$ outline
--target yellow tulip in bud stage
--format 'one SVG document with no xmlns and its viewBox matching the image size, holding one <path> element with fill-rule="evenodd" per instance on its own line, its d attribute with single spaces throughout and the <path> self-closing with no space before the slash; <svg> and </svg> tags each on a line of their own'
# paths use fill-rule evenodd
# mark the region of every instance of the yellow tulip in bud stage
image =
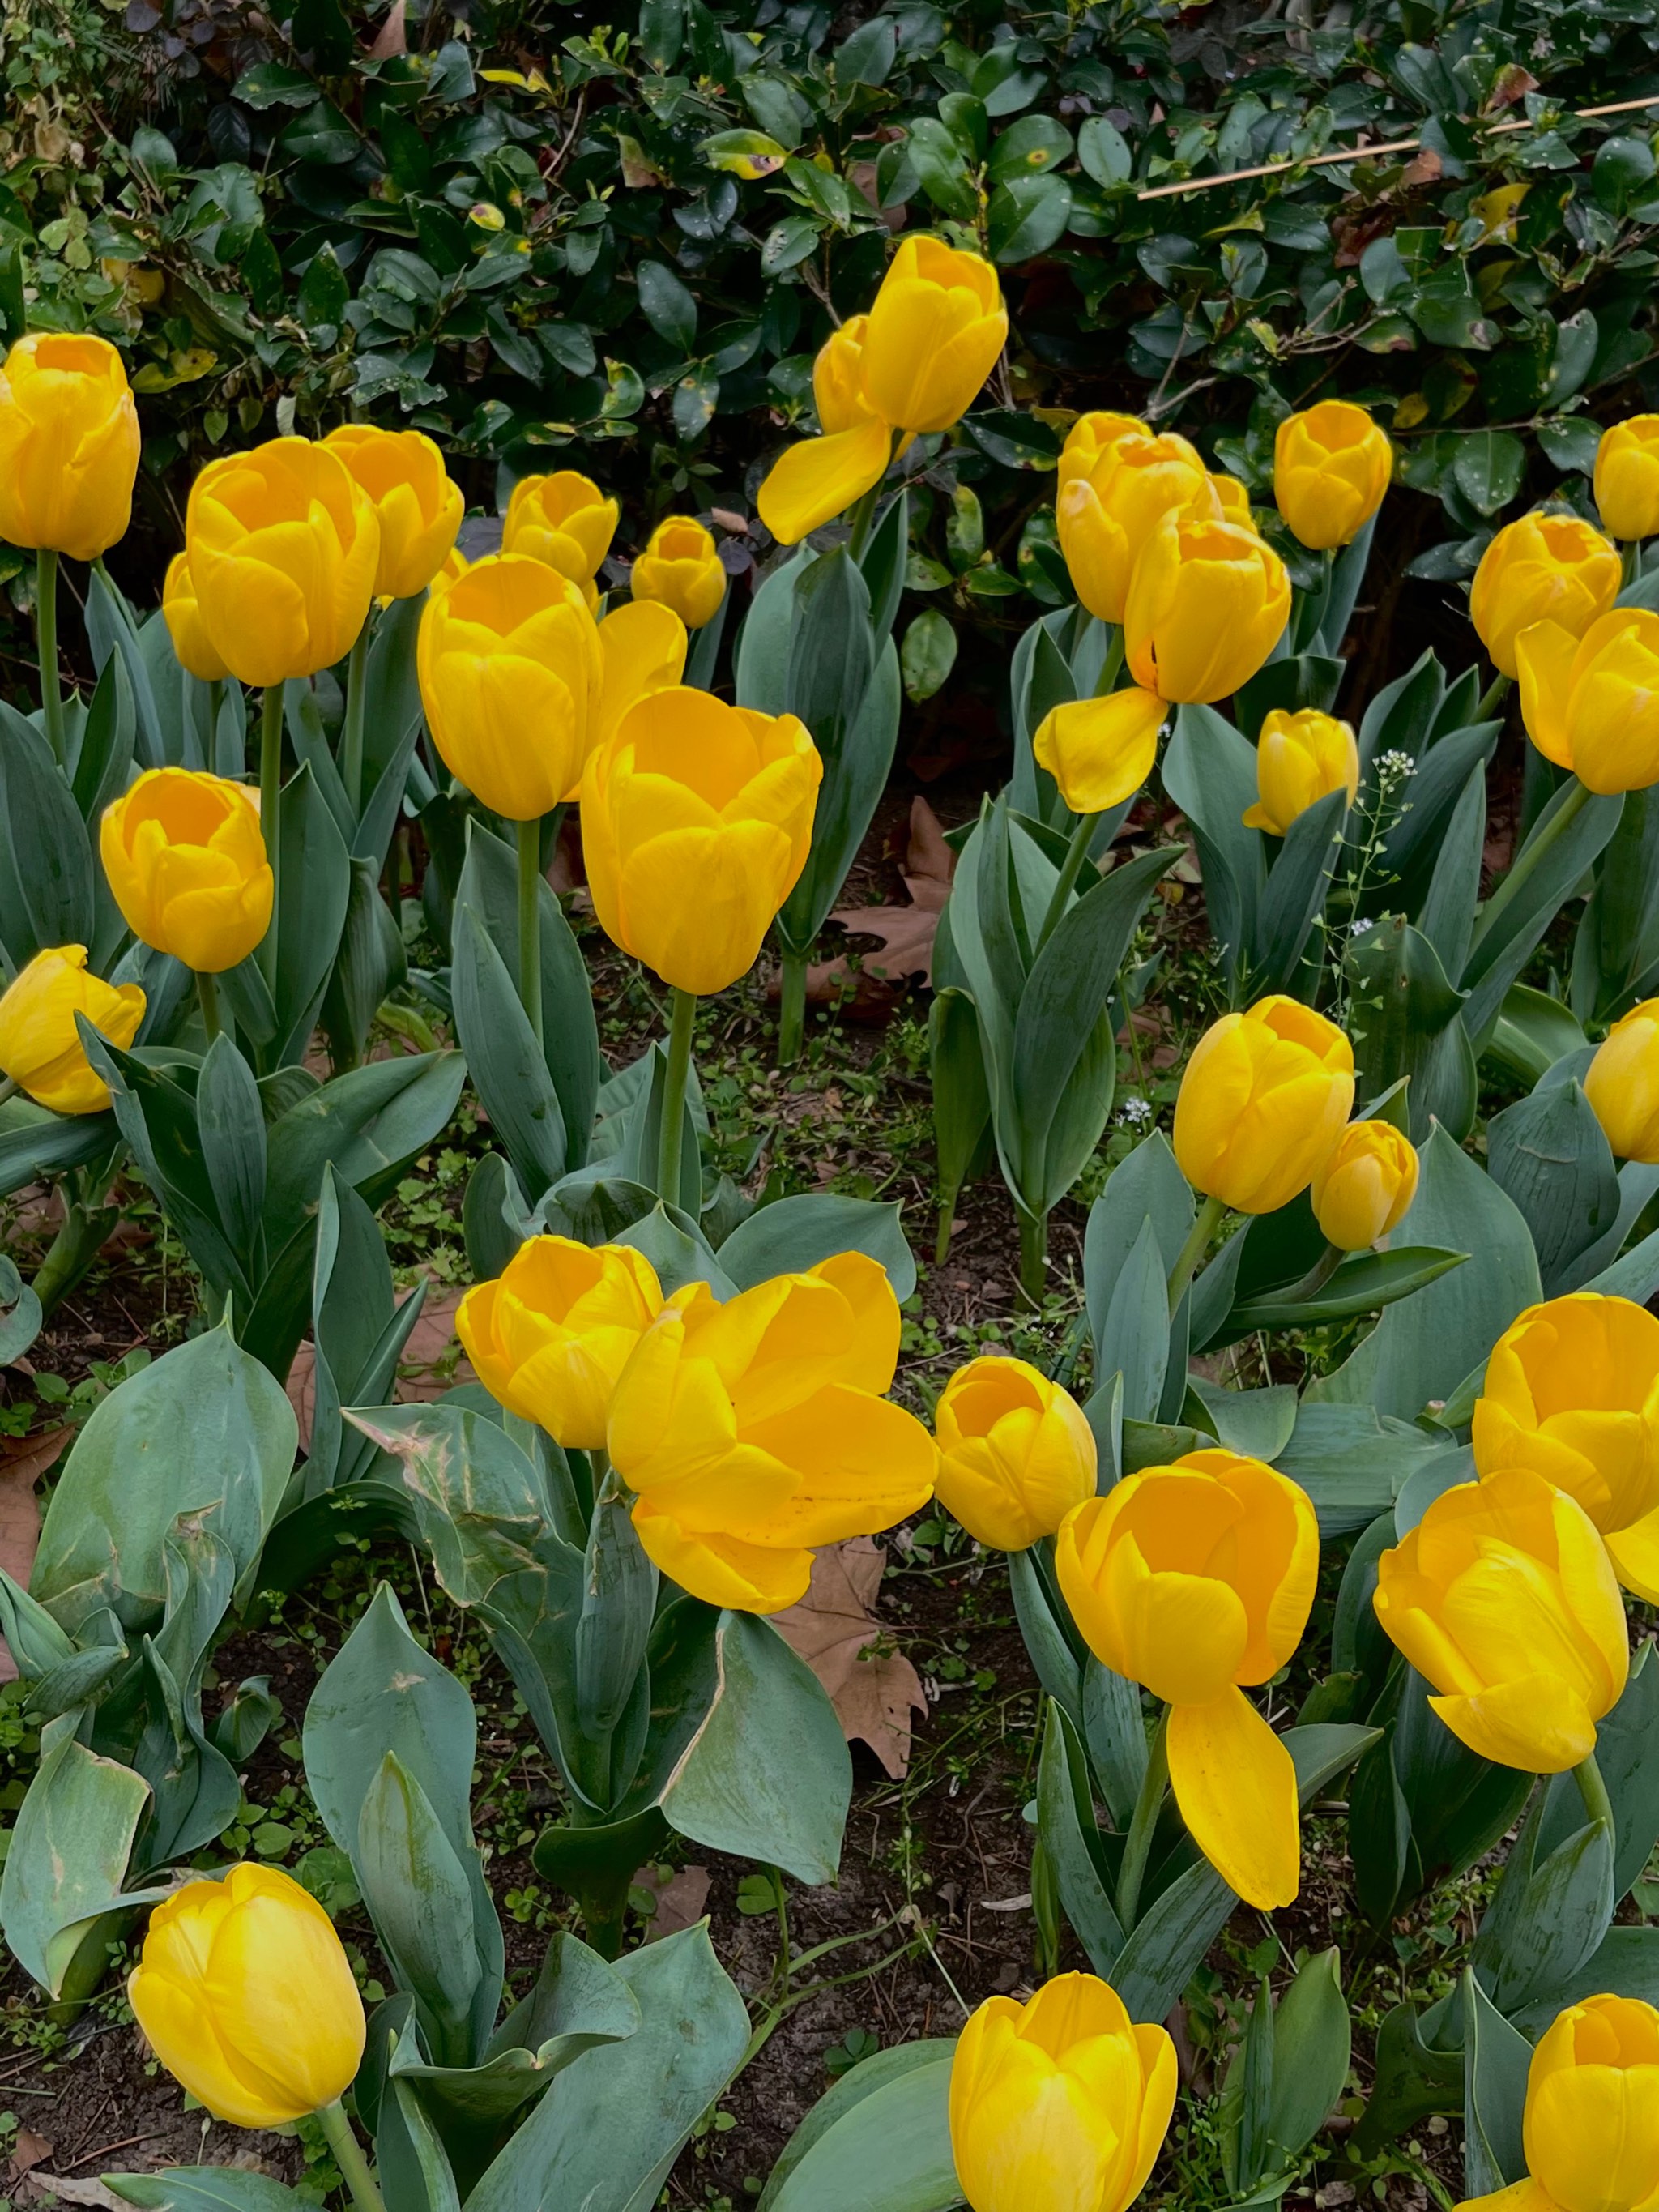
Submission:
<svg viewBox="0 0 1659 2212">
<path fill-rule="evenodd" d="M 1500 1337 L 1491 1355 L 1474 1417 L 1473 1441 L 1477 1470 L 1483 1475 L 1511 1468 L 1529 1468 L 1576 1499 L 1601 1534 L 1615 1570 L 1627 1588 L 1652 1602 L 1659 1602 L 1659 1318 L 1628 1299 L 1581 1291 L 1527 1309 Z"/>
<path fill-rule="evenodd" d="M 1359 781 L 1359 757 L 1354 732 L 1350 724 L 1311 708 L 1293 712 L 1276 708 L 1265 717 L 1257 742 L 1258 802 L 1243 813 L 1243 823 L 1282 838 L 1297 817 L 1332 791 L 1345 788 L 1351 806 Z"/>
<path fill-rule="evenodd" d="M 1248 488 L 1238 479 L 1224 473 L 1212 472 L 1210 481 L 1221 506 L 1224 519 L 1240 526 L 1254 530 L 1255 526 Z"/>
<path fill-rule="evenodd" d="M 141 449 L 137 413 L 119 352 L 102 338 L 69 332 L 40 331 L 16 339 L 0 367 L 0 537 L 13 546 L 92 562 L 125 535 Z"/>
<path fill-rule="evenodd" d="M 1381 1554 L 1374 1610 L 1391 1640 L 1437 1692 L 1429 1702 L 1453 1735 L 1483 1758 L 1524 1771 L 1553 1775 L 1578 1766 L 1595 1751 L 1595 1723 L 1617 1704 L 1628 1676 L 1628 1632 L 1618 1583 L 1601 1536 L 1579 1503 L 1528 1467 L 1499 1469 L 1443 1493 L 1397 1547 Z"/>
<path fill-rule="evenodd" d="M 416 656 L 422 700 L 434 742 L 447 765 L 486 807 L 517 823 L 536 820 L 574 794 L 597 735 L 604 672 L 599 631 L 578 585 L 544 562 L 515 554 L 482 559 L 428 602 L 422 615 Z"/>
<path fill-rule="evenodd" d="M 1237 1211 L 1254 1214 L 1275 1212 L 1306 1188 L 1334 1151 L 1352 1112 L 1355 1081 L 1352 1048 L 1342 1030 L 1297 1000 L 1278 995 L 1221 1018 L 1205 1033 L 1192 1054 L 1178 1093 L 1172 1142 L 1182 1171 L 1194 1188 Z"/>
<path fill-rule="evenodd" d="M 1079 1407 L 1066 1391 L 1024 1360 L 986 1355 L 956 1370 L 945 1386 L 934 1413 L 939 1457 L 937 1495 L 979 1542 L 1004 1551 L 1019 1551 L 1056 1531 L 1070 1510 L 1096 1492 L 1097 1461 L 1093 1433 Z"/>
<path fill-rule="evenodd" d="M 1212 702 L 1231 696 L 1261 669 L 1277 644 L 1289 618 L 1291 599 L 1290 580 L 1280 557 L 1254 532 L 1229 522 L 1191 520 L 1171 511 L 1152 530 L 1135 560 L 1124 617 L 1126 658 L 1136 682 L 1170 702 Z"/>
<path fill-rule="evenodd" d="M 657 526 L 644 552 L 635 562 L 630 577 L 634 599 L 663 605 L 678 615 L 688 629 L 700 629 L 711 621 L 720 610 L 728 582 L 712 534 L 694 518 L 672 517 Z"/>
<path fill-rule="evenodd" d="M 356 2075 L 366 2040 L 362 2004 L 338 1937 L 325 1910 L 294 1879 L 272 1866 L 243 1863 L 222 1881 L 190 1881 L 156 1906 L 126 1994 L 140 2027 L 162 2063 L 215 2118 L 246 2129 L 276 2128 L 335 2104 Z"/>
<path fill-rule="evenodd" d="M 1600 616 L 1578 639 L 1551 619 L 1522 630 L 1515 643 L 1522 717 L 1531 740 L 1547 758 L 1572 771 L 1589 791 L 1607 794 L 1644 788 L 1659 781 L 1659 616 L 1640 608 L 1622 608 Z"/>
<path fill-rule="evenodd" d="M 1298 1798 L 1292 1758 L 1243 1691 L 1267 1682 L 1293 1656 L 1307 1622 L 1318 1577 L 1319 1539 L 1314 1509 L 1301 1488 L 1261 1462 L 1218 1448 L 1139 1472 L 1076 1508 L 1060 1528 L 1054 1555 L 1059 1582 L 1079 1630 L 1100 1662 L 1168 1703 L 1167 1750 L 1170 1784 L 1182 1818 L 1200 1850 L 1243 1899 L 1266 1911 L 1291 1903 L 1299 1891 Z M 1126 1854 L 1125 1879 L 1133 1892 L 1139 1882 Z"/>
<path fill-rule="evenodd" d="M 647 1330 L 622 1373 L 611 1401 L 606 1449 L 616 1471 L 635 1495 L 633 1522 L 644 1549 L 665 1574 L 708 1604 L 771 1613 L 799 1601 L 808 1589 L 813 1547 L 884 1529 L 924 1505 L 933 1491 L 937 1455 L 923 1425 L 889 1401 L 901 1335 L 898 1304 L 882 1267 L 862 1254 L 843 1254 L 804 1273 L 775 1277 L 720 1304 L 702 1282 L 675 1293 Z"/>
<path fill-rule="evenodd" d="M 1167 708 L 1158 696 L 1133 686 L 1104 696 L 1064 703 L 1052 709 L 1039 726 L 1032 743 L 1036 761 L 1053 775 L 1066 805 L 1074 813 L 1090 817 L 1117 805 L 1140 788 L 1152 771 Z"/>
<path fill-rule="evenodd" d="M 1583 1079 L 1584 1091 L 1616 1158 L 1659 1164 L 1659 998 L 1640 1003 L 1618 1021 L 1597 1051 Z"/>
<path fill-rule="evenodd" d="M 1126 2212 L 1148 2180 L 1168 2130 L 1179 2081 L 1174 2045 L 1162 2026 L 1133 2023 L 1115 1991 L 1092 1974 L 1070 1973 L 1049 1980 L 1024 2005 L 1007 1996 L 994 1996 L 977 2008 L 961 2033 L 952 2062 L 948 2120 L 957 2180 L 970 2212 Z"/>
<path fill-rule="evenodd" d="M 1499 530 L 1483 554 L 1471 586 L 1470 616 L 1484 646 L 1499 672 L 1514 678 L 1520 672 L 1516 643 L 1522 632 L 1535 623 L 1551 621 L 1577 639 L 1613 605 L 1621 586 L 1622 567 L 1616 548 L 1590 525 L 1571 514 L 1534 512 Z"/>
<path fill-rule="evenodd" d="M 1077 466 L 1056 492 L 1056 525 L 1060 545 L 1078 595 L 1089 611 L 1107 623 L 1123 623 L 1135 565 L 1163 519 L 1170 513 L 1194 520 L 1223 519 L 1223 503 L 1200 453 L 1179 434 L 1141 435 L 1126 431 L 1096 442 L 1087 470 Z M 1090 451 L 1086 445 L 1074 449 L 1080 461 Z"/>
<path fill-rule="evenodd" d="M 1634 543 L 1659 533 L 1659 414 L 1637 415 L 1607 428 L 1600 438 L 1595 465 L 1593 489 L 1603 526 L 1614 539 Z"/>
<path fill-rule="evenodd" d="M 1274 495 L 1281 515 L 1296 537 L 1310 550 L 1328 550 L 1350 544 L 1376 514 L 1392 477 L 1394 453 L 1389 437 L 1364 409 L 1344 400 L 1326 400 L 1281 421 L 1275 437 Z"/>
<path fill-rule="evenodd" d="M 1659 2013 L 1645 2002 L 1612 1994 L 1589 1997 L 1561 2011 L 1532 2053 L 1522 2129 L 1528 2178 L 1489 2196 L 1465 2201 L 1457 2212 L 1650 2212 L 1659 2201 Z"/>
<path fill-rule="evenodd" d="M 594 482 L 575 471 L 562 471 L 549 475 L 532 475 L 520 478 L 514 487 L 503 522 L 501 552 L 538 559 L 582 587 L 591 586 L 610 548 L 621 514 L 618 501 L 604 495 Z"/>
<path fill-rule="evenodd" d="M 210 638 L 200 617 L 187 555 L 180 553 L 170 562 L 163 583 L 162 611 L 176 659 L 189 674 L 205 683 L 222 682 L 230 672 Z"/>
<path fill-rule="evenodd" d="M 823 434 L 829 436 L 850 429 L 871 419 L 873 411 L 864 394 L 862 377 L 863 347 L 869 324 L 868 315 L 860 314 L 849 318 L 831 333 L 815 357 L 812 382 L 814 401 Z"/>
<path fill-rule="evenodd" d="M 337 428 L 323 442 L 328 450 L 337 454 L 374 505 L 380 527 L 379 558 L 374 590 L 376 597 L 395 599 L 414 597 L 430 585 L 452 552 L 465 511 L 462 493 L 447 473 L 442 453 L 432 440 L 415 430 L 392 432 L 363 423 Z"/>
<path fill-rule="evenodd" d="M 1419 1176 L 1419 1158 L 1408 1138 L 1388 1121 L 1374 1120 L 1349 1123 L 1311 1182 L 1311 1199 L 1317 1224 L 1329 1243 L 1343 1251 L 1364 1250 L 1374 1245 L 1402 1221 L 1416 1194 Z"/>
<path fill-rule="evenodd" d="M 0 1073 L 40 1104 L 64 1115 L 103 1112 L 111 1103 L 109 1089 L 89 1065 L 75 1018 L 82 1014 L 111 1044 L 124 1049 L 131 1044 L 144 1014 L 147 997 L 138 984 L 112 986 L 87 970 L 88 948 L 75 943 L 40 951 L 0 995 Z"/>
<path fill-rule="evenodd" d="M 127 925 L 142 941 L 175 957 L 198 974 L 216 975 L 238 964 L 258 945 L 270 923 L 274 890 L 256 793 L 247 787 L 210 774 L 169 768 L 145 772 L 103 814 L 100 834 L 100 853 L 112 895 Z"/>
<path fill-rule="evenodd" d="M 611 605 L 598 630 L 602 659 L 602 681 L 597 719 L 599 744 L 611 737 L 625 713 L 643 696 L 681 684 L 690 641 L 684 623 L 670 607 L 655 601 L 635 599 Z"/>
<path fill-rule="evenodd" d="M 545 1234 L 527 1239 L 496 1279 L 477 1284 L 465 1294 L 456 1314 L 456 1334 L 484 1386 L 510 1412 L 545 1429 L 562 1446 L 592 1451 L 604 1444 L 614 1385 L 641 1337 L 664 1304 L 660 1284 L 647 1258 L 632 1248 L 611 1245 L 593 1248 Z"/>
<path fill-rule="evenodd" d="M 1109 459 L 1113 449 L 1127 438 L 1152 441 L 1155 435 L 1143 419 L 1110 410 L 1096 410 L 1079 416 L 1067 432 L 1057 466 L 1056 494 L 1063 490 L 1074 477 L 1091 477 L 1103 462 Z"/>
</svg>

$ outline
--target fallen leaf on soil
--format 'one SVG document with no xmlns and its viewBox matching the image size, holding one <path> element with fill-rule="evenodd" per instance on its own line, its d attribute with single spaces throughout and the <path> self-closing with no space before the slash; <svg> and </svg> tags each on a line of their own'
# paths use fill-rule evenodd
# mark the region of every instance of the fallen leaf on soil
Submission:
<svg viewBox="0 0 1659 2212">
<path fill-rule="evenodd" d="M 949 894 L 956 856 L 945 841 L 940 823 L 924 798 L 913 799 L 903 879 L 912 903 L 837 909 L 829 918 L 853 936 L 875 936 L 878 949 L 861 955 L 856 974 L 847 954 L 808 968 L 807 995 L 814 1002 L 837 1000 L 849 984 L 856 987 L 855 1000 L 863 997 L 866 983 L 894 987 L 912 974 L 931 982 L 933 953 L 939 919 Z"/>
<path fill-rule="evenodd" d="M 861 1537 L 824 1549 L 815 1557 L 809 1594 L 800 1603 L 773 1616 L 774 1626 L 823 1683 L 849 1741 L 861 1738 L 872 1747 L 890 1778 L 900 1779 L 907 1771 L 910 1750 L 912 1708 L 927 1711 L 921 1680 L 908 1659 L 893 1649 L 871 1650 L 890 1633 L 869 1609 L 879 1589 L 886 1552 L 871 1538 Z"/>
<path fill-rule="evenodd" d="M 645 1940 L 656 1941 L 692 1927 L 703 1917 L 711 1881 L 708 1869 L 694 1865 L 669 1873 L 656 1865 L 646 1865 L 635 1873 L 634 1885 L 654 1893 L 656 1901 Z"/>
<path fill-rule="evenodd" d="M 27 1589 L 34 1560 L 40 1522 L 35 1485 L 61 1455 L 70 1431 L 65 1425 L 28 1437 L 0 1439 L 0 1566 L 19 1584 Z M 18 1671 L 3 1639 L 0 1638 L 0 1682 L 15 1680 Z"/>
<path fill-rule="evenodd" d="M 73 2204 L 107 2208 L 107 2212 L 124 2212 L 124 2201 L 118 2198 L 99 2179 L 77 2176 L 66 2176 L 36 2171 L 28 2173 L 26 2186 L 28 2192 L 42 2198 L 53 2198 Z"/>
<path fill-rule="evenodd" d="M 53 2142 L 25 2125 L 19 2129 L 11 2155 L 10 2165 L 13 2174 L 25 2173 L 51 2157 L 55 2148 Z"/>
</svg>

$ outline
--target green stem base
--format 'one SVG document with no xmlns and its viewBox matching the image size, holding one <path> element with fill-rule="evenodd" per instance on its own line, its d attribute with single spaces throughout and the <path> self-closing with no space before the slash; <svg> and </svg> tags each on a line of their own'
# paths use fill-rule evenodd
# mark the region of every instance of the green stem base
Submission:
<svg viewBox="0 0 1659 2212">
<path fill-rule="evenodd" d="M 45 731 L 56 760 L 62 765 L 66 758 L 65 727 L 58 647 L 58 553 L 43 547 L 37 552 L 37 639 Z"/>
<path fill-rule="evenodd" d="M 779 1066 L 793 1066 L 799 1058 L 804 1047 L 808 957 L 784 951 L 781 956 L 778 1043 Z"/>
<path fill-rule="evenodd" d="M 538 817 L 517 823 L 518 865 L 518 980 L 520 1000 L 538 1046 L 544 1042 L 544 1024 L 539 907 L 542 877 L 540 855 L 541 823 Z"/>
<path fill-rule="evenodd" d="M 1224 1200 L 1208 1195 L 1201 1201 L 1192 1229 L 1170 1273 L 1168 1285 L 1168 1311 L 1172 1317 L 1176 1312 L 1194 1273 L 1226 1211 Z"/>
<path fill-rule="evenodd" d="M 662 1103 L 657 1187 L 659 1197 L 671 1205 L 679 1204 L 684 1144 L 684 1106 L 688 1085 L 696 1005 L 696 995 L 673 986 L 667 1069 Z"/>
<path fill-rule="evenodd" d="M 386 2212 L 383 2202 L 370 2166 L 341 2103 L 337 2100 L 319 2109 L 317 2115 L 357 2212 Z"/>
<path fill-rule="evenodd" d="M 1117 1893 L 1118 1918 L 1126 1934 L 1133 1930 L 1139 1915 L 1139 1896 L 1169 1776 L 1167 1744 L 1168 1711 L 1166 1707 L 1158 1725 L 1133 1812 L 1121 1868 Z"/>
<path fill-rule="evenodd" d="M 1019 1280 L 1022 1295 L 1033 1309 L 1040 1306 L 1046 1285 L 1048 1221 L 1048 1214 L 1030 1215 L 1021 1210 L 1018 1213 L 1019 1233 Z"/>
</svg>

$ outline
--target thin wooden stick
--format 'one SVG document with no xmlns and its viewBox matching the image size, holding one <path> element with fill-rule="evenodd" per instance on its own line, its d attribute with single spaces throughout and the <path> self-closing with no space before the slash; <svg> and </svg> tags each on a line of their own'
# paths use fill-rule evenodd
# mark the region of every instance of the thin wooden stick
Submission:
<svg viewBox="0 0 1659 2212">
<path fill-rule="evenodd" d="M 1297 158 L 1291 156 L 1261 165 L 1153 187 L 1137 192 L 1137 200 L 1144 202 L 1187 194 L 1279 174 L 1287 170 L 1346 164 L 1393 154 L 1420 150 L 1420 138 L 1408 138 Z M 1647 98 L 1573 111 L 1573 119 L 1587 119 L 1659 106 L 1659 94 Z M 1510 118 L 1490 125 L 1492 133 L 1511 133 L 1539 127 L 1531 118 Z"/>
</svg>

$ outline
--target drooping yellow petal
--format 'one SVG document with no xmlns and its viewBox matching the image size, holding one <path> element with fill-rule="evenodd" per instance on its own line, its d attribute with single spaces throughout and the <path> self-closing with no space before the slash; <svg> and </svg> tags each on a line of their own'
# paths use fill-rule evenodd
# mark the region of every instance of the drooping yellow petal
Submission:
<svg viewBox="0 0 1659 2212">
<path fill-rule="evenodd" d="M 770 470 L 760 489 L 757 503 L 763 520 L 780 544 L 793 544 L 848 510 L 885 475 L 891 447 L 891 434 L 886 423 L 874 416 L 852 428 L 789 447 Z"/>
<path fill-rule="evenodd" d="M 1241 1690 L 1232 1689 L 1206 1705 L 1173 1705 L 1169 1715 L 1168 1750 L 1171 1786 L 1182 1818 L 1200 1850 L 1243 1901 L 1266 1911 L 1292 1904 L 1299 1891 L 1300 1857 L 1297 1783 L 1291 1755 Z"/>
</svg>

